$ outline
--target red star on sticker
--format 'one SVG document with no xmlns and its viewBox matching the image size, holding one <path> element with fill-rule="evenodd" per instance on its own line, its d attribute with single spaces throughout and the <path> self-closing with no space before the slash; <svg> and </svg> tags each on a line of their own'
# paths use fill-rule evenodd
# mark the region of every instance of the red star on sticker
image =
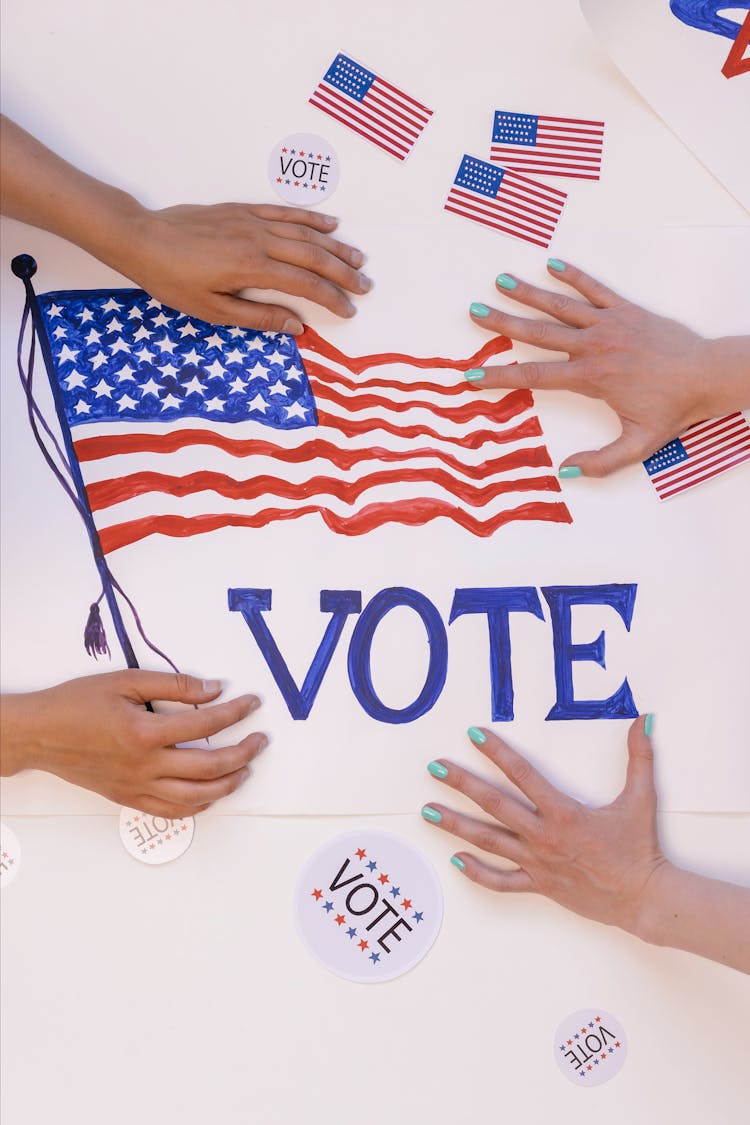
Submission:
<svg viewBox="0 0 750 1125">
<path fill-rule="evenodd" d="M 300 150 L 299 155 L 302 157 L 306 156 L 305 155 L 304 151 Z"/>
<path fill-rule="evenodd" d="M 317 160 L 322 160 L 322 154 L 317 154 Z"/>
<path fill-rule="evenodd" d="M 322 890 L 318 889 L 314 889 L 311 893 L 311 897 L 314 897 L 317 902 L 322 896 Z"/>
<path fill-rule="evenodd" d="M 140 819 L 140 817 L 138 816 L 133 817 L 134 823 L 137 823 Z"/>
<path fill-rule="evenodd" d="M 587 1068 L 588 1071 L 590 1071 L 592 1070 L 592 1066 L 590 1065 L 588 1065 Z"/>
<path fill-rule="evenodd" d="M 615 1043 L 615 1047 L 618 1048 L 622 1045 L 620 1043 L 619 1041 Z"/>
<path fill-rule="evenodd" d="M 295 181 L 294 184 L 294 186 L 299 186 L 299 181 Z"/>
<path fill-rule="evenodd" d="M 277 177 L 276 180 L 277 183 L 281 183 L 282 182 L 282 178 L 281 177 Z"/>
<path fill-rule="evenodd" d="M 601 1017 L 597 1017 L 599 1016 L 595 1017 L 595 1022 L 601 1022 Z"/>
<path fill-rule="evenodd" d="M 312 190 L 317 190 L 317 185 L 313 184 L 312 186 Z"/>
<path fill-rule="evenodd" d="M 408 899 L 404 899 L 401 904 L 404 909 L 410 909 L 412 905 L 412 901 Z"/>
<path fill-rule="evenodd" d="M 361 950 L 364 951 L 368 948 L 369 948 L 369 944 L 366 940 L 362 940 L 358 943 Z"/>
<path fill-rule="evenodd" d="M 285 147 L 283 147 L 281 151 L 283 152 L 281 153 L 287 153 L 288 151 L 289 150 Z"/>
<path fill-rule="evenodd" d="M 187 831 L 187 827 L 186 825 L 182 825 L 181 827 L 181 831 Z"/>
<path fill-rule="evenodd" d="M 155 850 L 155 844 L 151 843 L 149 846 L 150 850 Z"/>
<path fill-rule="evenodd" d="M 389 882 L 389 878 L 387 874 L 382 874 L 378 877 L 380 882 L 384 885 L 385 883 Z"/>
<path fill-rule="evenodd" d="M 580 1030 L 582 1034 L 584 1034 L 586 1033 L 586 1029 L 585 1028 L 581 1028 Z"/>
<path fill-rule="evenodd" d="M 603 1052 L 600 1057 L 603 1059 L 606 1059 L 607 1056 L 606 1053 Z"/>
<path fill-rule="evenodd" d="M 342 914 L 338 914 L 335 919 L 336 923 L 340 926 L 345 923 L 345 918 Z"/>
<path fill-rule="evenodd" d="M 572 1041 L 570 1038 L 567 1042 L 568 1045 L 572 1045 Z"/>
<path fill-rule="evenodd" d="M 363 849 L 357 849 L 356 854 L 360 860 L 363 860 L 366 856 L 366 851 Z"/>
<path fill-rule="evenodd" d="M 170 834 L 167 834 L 165 838 L 166 838 L 167 841 L 171 840 L 171 838 L 172 838 Z"/>
</svg>

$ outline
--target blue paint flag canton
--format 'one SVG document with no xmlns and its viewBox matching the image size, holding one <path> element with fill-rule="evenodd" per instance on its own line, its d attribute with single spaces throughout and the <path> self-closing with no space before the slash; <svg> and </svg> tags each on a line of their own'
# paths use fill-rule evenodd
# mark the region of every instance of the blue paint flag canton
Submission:
<svg viewBox="0 0 750 1125">
<path fill-rule="evenodd" d="M 689 456 L 687 451 L 679 439 L 674 439 L 658 450 L 643 463 L 649 476 L 687 460 Z"/>
<path fill-rule="evenodd" d="M 376 75 L 339 52 L 324 76 L 324 81 L 338 89 L 353 99 L 360 102 L 364 99 L 376 77 Z"/>
<path fill-rule="evenodd" d="M 105 421 L 171 422 L 188 418 L 225 422 L 255 421 L 275 429 L 294 429 L 318 424 L 315 401 L 295 339 L 289 335 L 235 327 L 216 326 L 170 309 L 141 290 L 117 290 L 113 291 L 55 292 L 38 297 L 68 424 L 72 427 Z"/>
<path fill-rule="evenodd" d="M 464 154 L 454 181 L 454 186 L 467 188 L 472 191 L 492 198 L 496 197 L 504 175 L 504 170 L 496 165 L 472 157 Z"/>
<path fill-rule="evenodd" d="M 496 111 L 492 138 L 493 142 L 508 145 L 517 145 L 533 147 L 536 143 L 539 119 L 537 115 Z"/>
</svg>

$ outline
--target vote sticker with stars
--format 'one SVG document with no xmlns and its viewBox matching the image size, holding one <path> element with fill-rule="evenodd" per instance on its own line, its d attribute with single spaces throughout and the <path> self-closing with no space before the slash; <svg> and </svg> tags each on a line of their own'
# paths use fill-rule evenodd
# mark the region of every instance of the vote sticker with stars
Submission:
<svg viewBox="0 0 750 1125">
<path fill-rule="evenodd" d="M 119 829 L 122 842 L 127 852 L 141 862 L 150 865 L 159 865 L 178 858 L 185 853 L 193 839 L 195 822 L 193 817 L 172 819 L 148 814 L 132 809 L 123 807 L 120 814 Z"/>
<path fill-rule="evenodd" d="M 431 865 L 409 842 L 385 832 L 369 829 L 336 837 L 314 854 L 301 873 L 295 892 L 296 923 L 303 941 L 310 953 L 332 972 L 351 981 L 369 983 L 387 981 L 407 972 L 425 956 L 436 939 L 442 922 L 443 900 L 441 885 Z"/>
<path fill-rule="evenodd" d="M 0 887 L 4 888 L 11 883 L 18 873 L 21 860 L 21 848 L 19 840 L 11 828 L 4 823 L 0 823 Z"/>
<path fill-rule="evenodd" d="M 600 1085 L 610 1080 L 622 1069 L 627 1055 L 627 1040 L 623 1028 L 613 1016 L 602 1009 L 586 1009 L 575 1012 L 562 1022 L 555 1033 L 554 1052 L 558 1067 L 572 1083 L 580 1087 Z"/>
<path fill-rule="evenodd" d="M 339 181 L 339 159 L 330 142 L 317 135 L 300 133 L 288 136 L 275 145 L 269 157 L 268 172 L 270 183 L 278 195 L 287 202 L 307 207 L 325 203 L 335 190 Z"/>
</svg>

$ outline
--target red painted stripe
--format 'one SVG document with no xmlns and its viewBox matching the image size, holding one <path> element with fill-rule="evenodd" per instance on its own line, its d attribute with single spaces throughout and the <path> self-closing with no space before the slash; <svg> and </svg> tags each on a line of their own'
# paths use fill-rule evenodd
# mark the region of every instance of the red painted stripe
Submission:
<svg viewBox="0 0 750 1125">
<path fill-rule="evenodd" d="M 492 338 L 480 349 L 467 358 L 455 359 L 438 356 L 428 357 L 417 357 L 398 352 L 377 353 L 360 356 L 350 356 L 344 353 L 331 344 L 307 325 L 304 333 L 295 339 L 306 362 L 305 352 L 313 352 L 345 367 L 356 375 L 371 367 L 396 364 L 422 369 L 441 368 L 462 371 L 472 367 L 484 365 L 491 357 L 508 350 L 512 347 L 512 342 L 507 337 L 499 336 Z"/>
<path fill-rule="evenodd" d="M 476 449 L 487 443 L 498 443 L 498 431 L 489 429 L 473 431 L 468 435 L 452 437 L 443 435 L 431 428 L 423 425 L 403 426 L 395 426 L 386 420 L 380 419 L 357 420 L 349 418 L 341 418 L 319 411 L 319 423 L 340 431 L 349 437 L 382 430 L 402 438 L 421 438 L 425 437 L 469 449 Z"/>
<path fill-rule="evenodd" d="M 121 547 L 138 541 L 152 534 L 161 534 L 173 537 L 187 537 L 230 526 L 258 528 L 279 520 L 296 519 L 309 514 L 318 514 L 332 531 L 350 536 L 363 534 L 387 523 L 397 523 L 409 526 L 421 526 L 439 517 L 448 518 L 476 536 L 487 538 L 501 526 L 517 520 L 531 520 L 572 524 L 572 518 L 564 502 L 534 501 L 500 513 L 484 521 L 447 503 L 423 500 L 371 505 L 351 517 L 340 517 L 317 505 L 308 505 L 291 510 L 267 509 L 252 516 L 231 514 L 189 517 L 169 516 L 143 518 L 100 530 L 99 536 L 103 551 L 109 553 Z"/>
<path fill-rule="evenodd" d="M 322 382 L 337 383 L 352 391 L 367 389 L 397 390 L 407 392 L 427 391 L 439 395 L 452 397 L 466 393 L 468 385 L 464 378 L 454 384 L 442 385 L 425 381 L 416 381 L 407 383 L 403 381 L 373 378 L 359 381 L 350 379 L 341 373 L 313 360 L 307 359 L 304 364 L 308 375 L 313 375 Z"/>
<path fill-rule="evenodd" d="M 498 408 L 500 408 L 499 416 L 502 417 L 502 401 L 495 403 L 477 395 L 473 401 L 455 407 L 435 405 L 427 400 L 420 399 L 404 402 L 397 402 L 372 394 L 353 395 L 341 394 L 332 387 L 321 383 L 313 377 L 309 381 L 318 405 L 321 400 L 331 402 L 352 413 L 371 410 L 375 411 L 382 410 L 384 416 L 405 413 L 415 409 L 421 409 L 445 421 L 463 423 L 483 418 L 493 421 L 498 419 Z"/>
</svg>

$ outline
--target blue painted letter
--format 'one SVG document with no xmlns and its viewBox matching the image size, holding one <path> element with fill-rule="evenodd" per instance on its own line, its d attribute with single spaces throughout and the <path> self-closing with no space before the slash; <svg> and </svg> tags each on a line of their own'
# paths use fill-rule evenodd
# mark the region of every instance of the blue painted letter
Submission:
<svg viewBox="0 0 750 1125">
<path fill-rule="evenodd" d="M 629 632 L 637 588 L 636 584 L 608 584 L 595 586 L 561 587 L 543 587 L 542 592 L 550 608 L 554 649 L 554 660 L 557 701 L 546 717 L 547 720 L 590 719 L 600 718 L 605 719 L 636 717 L 638 713 L 627 678 L 613 695 L 603 700 L 575 700 L 573 686 L 573 661 L 592 661 L 605 668 L 604 631 L 592 643 L 574 644 L 571 639 L 571 606 L 576 605 L 608 605 L 615 609 Z"/>
<path fill-rule="evenodd" d="M 271 609 L 272 591 L 267 589 L 229 588 L 228 593 L 229 611 L 241 611 L 265 659 L 293 719 L 307 719 L 333 655 L 348 615 L 361 611 L 361 593 L 357 591 L 320 591 L 320 611 L 333 613 L 300 690 L 296 685 L 262 614 Z"/>
<path fill-rule="evenodd" d="M 441 617 L 432 602 L 417 591 L 407 588 L 392 587 L 382 590 L 371 599 L 353 629 L 348 658 L 349 679 L 355 696 L 368 715 L 379 721 L 392 724 L 401 724 L 414 721 L 431 709 L 442 691 L 447 676 L 447 636 Z M 375 632 L 382 618 L 396 606 L 407 606 L 418 612 L 426 629 L 429 648 L 429 666 L 425 683 L 419 695 L 409 706 L 399 710 L 386 707 L 375 693 L 371 673 L 371 648 Z"/>
<path fill-rule="evenodd" d="M 540 619 L 544 619 L 538 594 L 534 587 L 509 587 L 505 588 L 469 588 L 456 590 L 448 624 L 464 614 L 486 613 L 489 627 L 492 721 L 511 721 L 514 717 L 513 703 L 514 699 L 511 663 L 511 644 L 508 615 L 512 612 L 528 612 Z"/>
</svg>

